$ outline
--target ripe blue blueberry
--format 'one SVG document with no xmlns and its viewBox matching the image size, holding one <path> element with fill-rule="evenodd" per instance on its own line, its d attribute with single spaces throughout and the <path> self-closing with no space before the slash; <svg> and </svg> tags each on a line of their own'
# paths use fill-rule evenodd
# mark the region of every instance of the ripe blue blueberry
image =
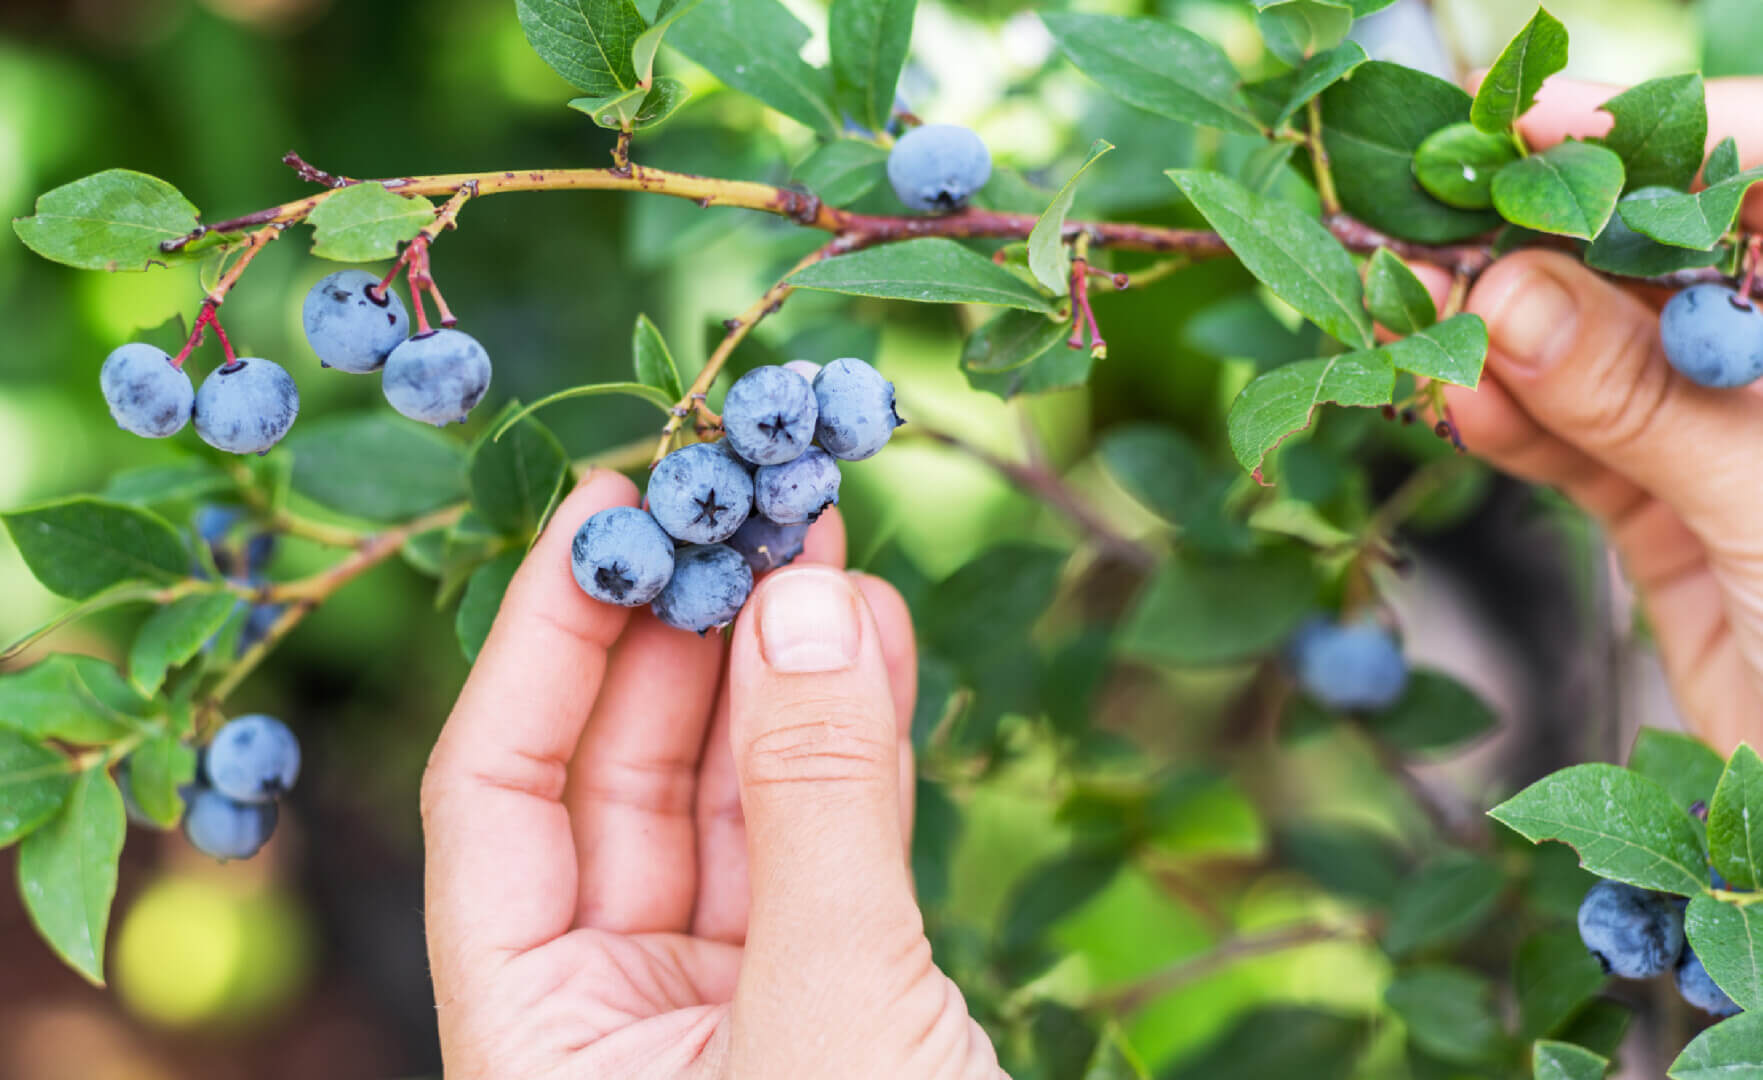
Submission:
<svg viewBox="0 0 1763 1080">
<path fill-rule="evenodd" d="M 755 504 L 759 513 L 777 524 L 790 525 L 812 522 L 827 508 L 837 503 L 840 483 L 840 473 L 836 459 L 820 448 L 814 447 L 799 457 L 783 464 L 760 467 L 755 478 Z"/>
<path fill-rule="evenodd" d="M 273 833 L 278 817 L 278 809 L 274 803 L 240 803 L 211 788 L 199 785 L 185 792 L 186 806 L 183 822 L 184 835 L 192 845 L 204 853 L 219 859 L 245 859 L 256 855 Z"/>
<path fill-rule="evenodd" d="M 729 624 L 740 611 L 752 589 L 753 573 L 741 553 L 723 544 L 685 546 L 676 552 L 673 576 L 652 605 L 653 614 L 669 626 L 702 634 Z"/>
<path fill-rule="evenodd" d="M 462 421 L 484 395 L 491 381 L 491 365 L 486 352 L 475 339 L 456 329 L 439 329 L 411 337 L 394 348 L 386 360 L 383 376 L 384 394 L 395 409 L 408 418 L 438 425 Z"/>
<path fill-rule="evenodd" d="M 577 583 L 587 595 L 602 602 L 624 606 L 638 606 L 653 601 L 666 585 L 674 570 L 674 543 L 649 513 L 637 508 L 620 506 L 599 511 L 584 522 L 575 535 L 571 547 L 571 569 Z"/>
<path fill-rule="evenodd" d="M 1401 697 L 1407 682 L 1407 666 L 1399 644 L 1388 630 L 1371 621 L 1344 624 L 1312 623 L 1301 629 L 1288 647 L 1296 679 L 1304 691 L 1322 705 L 1339 710 L 1375 710 L 1388 707 Z"/>
<path fill-rule="evenodd" d="M 758 515 L 752 515 L 726 543 L 745 558 L 749 567 L 755 575 L 787 565 L 803 552 L 808 523 L 781 525 Z"/>
<path fill-rule="evenodd" d="M 389 353 L 408 337 L 409 319 L 403 302 L 389 287 L 376 299 L 379 277 L 364 270 L 348 269 L 332 273 L 315 284 L 304 300 L 302 311 L 304 334 L 323 365 L 352 373 L 368 373 L 382 368 Z"/>
<path fill-rule="evenodd" d="M 272 801 L 292 788 L 300 770 L 301 756 L 298 742 L 291 730 L 278 720 L 262 714 L 251 714 L 234 719 L 222 726 L 204 752 L 203 762 L 206 778 L 216 791 L 238 802 L 256 803 Z"/>
<path fill-rule="evenodd" d="M 970 197 L 986 183 L 991 173 L 991 158 L 983 141 L 971 129 L 949 124 L 930 124 L 913 128 L 898 139 L 888 157 L 886 169 L 890 183 L 901 202 L 912 209 L 928 211 L 951 211 L 964 206 Z"/>
<path fill-rule="evenodd" d="M 143 343 L 130 343 L 113 350 L 102 365 L 100 376 L 101 391 L 118 426 L 129 432 L 151 438 L 165 438 L 181 430 L 191 417 L 195 394 L 189 375 L 172 363 L 172 357 L 162 349 Z"/>
<path fill-rule="evenodd" d="M 266 453 L 289 432 L 299 411 L 299 393 L 293 378 L 279 365 L 261 358 L 241 358 L 210 373 L 195 396 L 194 423 L 201 440 L 218 449 L 238 454 Z"/>
<path fill-rule="evenodd" d="M 786 362 L 783 366 L 786 370 L 792 371 L 800 375 L 811 384 L 821 369 L 821 365 L 812 361 L 799 359 Z"/>
<path fill-rule="evenodd" d="M 695 443 L 669 453 L 652 471 L 647 488 L 648 507 L 656 522 L 673 538 L 692 544 L 717 544 L 731 536 L 749 516 L 753 503 L 754 483 L 746 468 L 738 464 L 730 454 L 714 443 Z"/>
<path fill-rule="evenodd" d="M 1715 1017 L 1722 1018 L 1733 1016 L 1742 1010 L 1714 981 L 1708 974 L 1702 962 L 1691 947 L 1686 945 L 1674 971 L 1675 981 L 1681 995 L 1689 1004 Z"/>
<path fill-rule="evenodd" d="M 237 649 L 242 654 L 263 639 L 284 611 L 284 605 L 276 604 L 253 604 L 250 608 L 240 632 Z"/>
<path fill-rule="evenodd" d="M 1583 942 L 1605 971 L 1625 978 L 1649 978 L 1671 969 L 1684 949 L 1683 916 L 1671 897 L 1616 881 L 1600 881 L 1588 891 L 1578 911 L 1578 928 Z"/>
<path fill-rule="evenodd" d="M 835 457 L 848 461 L 863 460 L 880 451 L 901 421 L 896 411 L 894 386 L 870 365 L 859 359 L 841 358 L 826 365 L 817 375 L 813 383 L 818 409 L 816 439 L 823 448 Z"/>
<path fill-rule="evenodd" d="M 727 393 L 722 413 L 726 440 L 740 457 L 759 466 L 783 464 L 800 456 L 814 438 L 818 408 L 811 382 L 784 367 L 767 365 L 752 369 L 735 382 Z"/>
<path fill-rule="evenodd" d="M 1665 353 L 1672 366 L 1690 380 L 1703 386 L 1724 388 L 1748 384 L 1763 375 L 1763 314 L 1751 300 L 1735 303 L 1738 293 L 1725 285 L 1706 283 L 1688 287 L 1670 298 L 1660 316 L 1660 332 Z"/>
</svg>

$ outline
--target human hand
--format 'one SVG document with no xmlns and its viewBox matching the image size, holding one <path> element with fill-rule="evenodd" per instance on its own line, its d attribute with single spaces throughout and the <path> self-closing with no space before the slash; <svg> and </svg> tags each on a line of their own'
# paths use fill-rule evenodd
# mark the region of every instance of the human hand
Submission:
<svg viewBox="0 0 1763 1080">
<path fill-rule="evenodd" d="M 618 473 L 594 472 L 563 503 L 510 585 L 493 629 L 432 754 L 423 786 L 428 943 L 448 1078 L 903 1077 L 1000 1078 L 995 1052 L 953 983 L 934 967 L 907 870 L 913 781 L 909 728 L 917 671 L 909 615 L 897 592 L 879 579 L 844 572 L 844 531 L 835 512 L 810 530 L 805 562 L 762 579 L 736 625 L 730 647 L 664 627 L 649 612 L 599 605 L 572 583 L 567 554 L 575 527 L 598 509 L 637 503 L 635 487 Z"/>
<path fill-rule="evenodd" d="M 1446 396 L 1468 447 L 1507 471 L 1560 489 L 1602 522 L 1643 598 L 1679 703 L 1692 727 L 1725 753 L 1746 737 L 1756 742 L 1763 712 L 1763 503 L 1757 480 L 1763 456 L 1763 384 L 1733 391 L 1698 387 L 1669 367 L 1660 344 L 1656 311 L 1668 294 L 1642 287 L 1624 289 L 1562 254 L 1531 251 L 1505 257 L 1484 274 L 1468 297 L 1466 308 L 1485 317 L 1492 338 L 1486 373 L 1479 391 L 1450 388 Z M 1596 109 L 1621 88 L 1557 80 L 1548 82 L 1520 128 L 1532 147 L 1607 132 L 1612 118 Z M 1708 82 L 1709 145 L 1735 135 L 1745 167 L 1763 163 L 1763 79 L 1727 79 Z M 1763 204 L 1753 199 L 1744 208 L 1745 228 L 1763 228 Z"/>
</svg>

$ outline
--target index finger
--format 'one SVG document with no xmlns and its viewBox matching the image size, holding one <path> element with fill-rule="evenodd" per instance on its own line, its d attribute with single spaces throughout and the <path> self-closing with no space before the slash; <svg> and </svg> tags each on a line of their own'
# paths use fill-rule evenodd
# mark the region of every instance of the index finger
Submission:
<svg viewBox="0 0 1763 1080">
<path fill-rule="evenodd" d="M 428 932 L 435 983 L 443 1001 L 474 959 L 488 953 L 525 951 L 569 930 L 576 905 L 577 869 L 568 813 L 562 801 L 569 762 L 600 688 L 609 648 L 625 627 L 629 610 L 589 600 L 574 583 L 569 565 L 571 541 L 581 522 L 601 509 L 637 503 L 636 487 L 619 473 L 601 470 L 592 473 L 563 501 L 509 585 L 491 631 L 433 751 L 423 785 Z"/>
</svg>

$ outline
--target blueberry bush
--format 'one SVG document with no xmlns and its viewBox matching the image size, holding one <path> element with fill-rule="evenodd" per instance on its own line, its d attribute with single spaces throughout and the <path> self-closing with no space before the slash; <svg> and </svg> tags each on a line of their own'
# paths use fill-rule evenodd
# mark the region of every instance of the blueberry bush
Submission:
<svg viewBox="0 0 1763 1080">
<path fill-rule="evenodd" d="M 234 217 L 205 213 L 168 180 L 117 167 L 48 190 L 13 229 L 38 256 L 99 274 L 199 265 L 204 292 L 182 320 L 113 343 L 90 403 L 127 432 L 180 445 L 102 488 L 0 513 L 25 565 L 67 608 L 7 648 L 0 680 L 0 845 L 14 846 L 23 902 L 47 946 L 99 985 L 126 824 L 182 831 L 205 854 L 247 859 L 266 843 L 301 769 L 300 716 L 237 715 L 235 696 L 316 609 L 393 559 L 431 578 L 467 661 L 476 654 L 515 566 L 579 471 L 601 465 L 645 475 L 647 504 L 572 523 L 574 580 L 599 602 L 648 605 L 681 632 L 713 633 L 737 613 L 755 576 L 796 557 L 806 527 L 882 449 L 937 447 L 995 473 L 1036 505 L 949 567 L 921 567 L 872 507 L 850 514 L 853 562 L 890 579 L 910 600 L 920 641 L 914 870 L 937 952 L 1018 1080 L 1138 1077 L 1600 1077 L 1613 1067 L 1638 999 L 1614 977 L 1675 981 L 1672 1078 L 1762 1075 L 1762 848 L 1747 823 L 1763 810 L 1763 761 L 1743 746 L 1727 761 L 1688 736 L 1644 731 L 1626 766 L 1580 763 L 1481 803 L 1420 774 L 1493 730 L 1495 710 L 1456 678 L 1405 659 L 1389 593 L 1409 567 L 1404 538 L 1467 515 L 1490 481 L 1464 449 L 1440 388 L 1478 384 L 1489 337 L 1462 297 L 1499 254 L 1535 245 L 1574 253 L 1601 273 L 1682 289 L 1662 323 L 1670 362 L 1702 384 L 1733 387 L 1763 375 L 1763 320 L 1750 306 L 1759 246 L 1735 230 L 1740 201 L 1763 170 L 1740 171 L 1730 138 L 1702 160 L 1708 125 L 1700 74 L 1653 78 L 1611 97 L 1609 135 L 1532 151 L 1514 126 L 1567 58 L 1566 28 L 1539 9 L 1472 94 L 1430 73 L 1369 56 L 1354 27 L 1391 0 L 1254 0 L 1255 50 L 1230 50 L 1175 18 L 1046 8 L 1030 18 L 1055 48 L 1023 80 L 1083 106 L 1057 171 L 1020 172 L 967 129 L 912 112 L 916 0 L 830 0 L 822 60 L 805 59 L 810 30 L 779 0 L 517 0 L 512 11 L 533 51 L 580 94 L 566 103 L 611 142 L 611 163 L 358 179 L 285 155 L 306 191 Z M 491 195 L 602 191 L 662 205 L 642 241 L 685 261 L 705 238 L 695 209 L 763 221 L 779 273 L 699 345 L 630 310 L 629 377 L 570 385 L 571 363 L 547 362 L 547 387 L 525 406 L 496 386 L 494 368 L 531 346 L 521 321 L 473 318 L 469 295 L 442 296 L 449 239 Z M 882 326 L 933 317 L 962 339 L 934 359 L 1022 419 L 1027 450 L 1019 459 L 950 414 L 914 414 L 914 366 L 882 358 Z M 225 326 L 258 258 L 296 242 L 338 264 L 298 305 L 309 355 L 238 356 Z M 609 395 L 652 421 L 638 439 L 577 458 L 545 422 L 563 402 Z M 693 138 L 788 128 L 795 160 L 671 151 L 680 169 L 645 159 L 694 109 L 739 97 Z M 73 622 L 123 612 L 135 621 L 120 662 L 38 647 Z M 1089 388 L 1114 406 L 1081 445 L 1044 446 L 1034 420 Z M 300 401 L 313 382 L 377 375 L 388 407 L 326 414 Z M 1308 771 L 1327 768 L 1368 792 L 1375 809 L 1342 817 Z M 297 575 L 272 573 L 278 542 L 332 553 Z M 1440 267 L 1455 283 L 1440 304 L 1409 267 Z M 1178 369 L 1141 393 L 1112 373 Z M 1320 971 L 1306 995 L 1286 991 L 1299 959 Z M 963 497 L 926 476 L 922 500 Z M 582 293 L 617 265 L 576 271 Z M 972 835 L 1001 849 L 963 860 Z M 246 132 L 228 151 L 266 153 Z M 999 829 L 1006 807 L 1035 824 Z"/>
</svg>

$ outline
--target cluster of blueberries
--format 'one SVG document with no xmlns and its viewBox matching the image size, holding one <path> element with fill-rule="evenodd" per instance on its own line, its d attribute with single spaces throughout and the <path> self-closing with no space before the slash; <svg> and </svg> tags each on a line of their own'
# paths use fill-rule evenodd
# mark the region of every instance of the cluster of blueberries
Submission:
<svg viewBox="0 0 1763 1080">
<path fill-rule="evenodd" d="M 571 568 L 578 585 L 593 599 L 621 606 L 647 605 L 668 626 L 703 634 L 731 623 L 751 592 L 755 575 L 787 564 L 802 552 L 808 525 L 838 500 L 840 474 L 837 462 L 867 459 L 881 450 L 899 424 L 893 384 L 862 360 L 843 358 L 822 367 L 807 361 L 755 368 L 735 382 L 726 395 L 722 418 L 723 440 L 688 445 L 663 457 L 649 476 L 645 509 L 619 506 L 595 513 L 578 529 L 571 546 Z"/>
<path fill-rule="evenodd" d="M 1389 629 L 1374 620 L 1335 621 L 1319 616 L 1307 621 L 1292 637 L 1286 655 L 1299 687 L 1313 700 L 1330 709 L 1346 712 L 1372 712 L 1388 708 L 1401 698 L 1408 682 L 1408 667 L 1399 642 Z"/>
<path fill-rule="evenodd" d="M 1671 970 L 1681 996 L 1691 1005 L 1715 1017 L 1730 1017 L 1742 1010 L 1710 977 L 1699 957 L 1685 940 L 1683 924 L 1686 901 L 1683 897 L 1642 889 L 1625 883 L 1605 880 L 1589 889 L 1578 911 L 1577 924 L 1582 941 L 1606 973 L 1629 979 L 1647 979 Z M 1726 883 L 1714 872 L 1711 879 L 1716 888 L 1726 888 Z"/>
<path fill-rule="evenodd" d="M 199 755 L 196 781 L 179 789 L 186 805 L 181 828 L 191 845 L 206 854 L 223 860 L 251 858 L 267 843 L 278 821 L 278 799 L 292 788 L 300 772 L 301 756 L 298 740 L 284 723 L 265 714 L 252 714 L 235 718 L 222 726 Z M 129 790 L 127 770 L 120 770 L 118 778 L 131 819 L 148 824 Z"/>
<path fill-rule="evenodd" d="M 475 338 L 447 327 L 409 335 L 409 317 L 400 298 L 376 276 L 363 270 L 340 270 L 313 286 L 302 305 L 305 336 L 325 367 L 355 374 L 383 370 L 383 390 L 395 410 L 412 419 L 439 425 L 462 421 L 487 391 L 492 371 L 486 352 Z M 195 389 L 188 373 L 163 349 L 137 341 L 117 348 L 106 359 L 100 372 L 100 387 L 115 421 L 122 429 L 150 438 L 168 438 L 192 421 L 201 440 L 218 449 L 236 454 L 265 453 L 289 432 L 299 411 L 299 393 L 293 377 L 277 363 L 257 357 L 239 357 L 216 369 Z"/>
<path fill-rule="evenodd" d="M 1701 283 L 1682 290 L 1670 299 L 1661 312 L 1660 329 L 1665 355 L 1672 366 L 1691 381 L 1706 387 L 1725 388 L 1747 385 L 1763 376 L 1763 312 L 1758 312 L 1755 302 L 1732 287 L 1715 283 Z"/>
</svg>

